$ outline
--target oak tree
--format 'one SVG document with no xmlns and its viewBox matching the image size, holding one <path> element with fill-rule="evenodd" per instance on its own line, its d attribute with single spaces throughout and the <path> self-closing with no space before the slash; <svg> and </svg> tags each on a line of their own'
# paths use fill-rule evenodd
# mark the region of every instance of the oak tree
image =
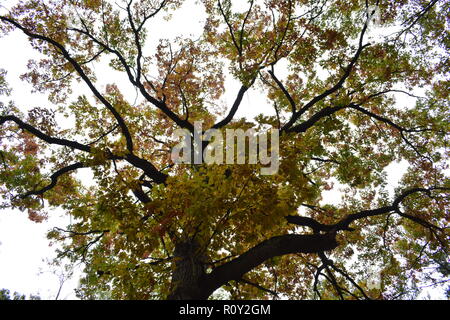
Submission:
<svg viewBox="0 0 450 320">
<path fill-rule="evenodd" d="M 207 299 L 220 287 L 233 299 L 251 298 L 332 299 L 390 299 L 415 297 L 419 284 L 447 280 L 435 274 L 448 275 L 448 200 L 449 58 L 449 2 L 442 0 L 241 0 L 188 0 L 24 0 L 11 7 L 0 9 L 0 34 L 23 33 L 37 53 L 22 76 L 38 92 L 48 94 L 48 105 L 28 110 L 6 98 L 10 92 L 4 69 L 0 74 L 0 189 L 2 209 L 19 208 L 37 222 L 45 219 L 48 208 L 61 208 L 72 217 L 72 224 L 50 230 L 48 238 L 62 246 L 58 256 L 85 263 L 85 272 L 78 294 L 86 299 L 102 291 L 117 299 Z M 171 150 L 179 141 L 173 134 L 177 128 L 195 134 L 194 121 L 203 121 L 203 130 L 214 128 L 224 133 L 229 129 L 279 130 L 279 170 L 270 176 L 261 174 L 262 164 L 178 164 L 171 159 Z M 179 37 L 167 39 L 160 24 L 191 5 L 205 15 L 201 36 L 185 35 L 179 24 Z M 251 119 L 237 117 L 249 96 L 262 95 L 273 110 Z M 391 191 L 386 167 L 401 160 L 406 170 L 395 189 Z M 127 82 L 127 89 L 109 80 L 109 73 L 96 73 L 96 67 L 109 69 Z M 201 148 L 206 151 L 210 142 L 203 137 Z M 329 202 L 330 195 L 341 196 L 340 202 Z M 78 173 L 90 171 L 89 182 Z M 225 103 L 224 95 L 233 96 L 231 103 Z M 228 85 L 239 82 L 236 92 Z M 64 116 L 71 126 L 61 126 Z"/>
</svg>

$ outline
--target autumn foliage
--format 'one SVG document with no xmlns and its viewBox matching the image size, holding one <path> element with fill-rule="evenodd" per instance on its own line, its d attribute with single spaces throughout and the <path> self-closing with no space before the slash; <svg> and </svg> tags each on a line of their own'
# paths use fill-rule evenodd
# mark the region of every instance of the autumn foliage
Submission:
<svg viewBox="0 0 450 320">
<path fill-rule="evenodd" d="M 28 212 L 30 219 L 40 223 L 52 208 L 61 208 L 72 217 L 72 224 L 49 231 L 49 239 L 61 246 L 59 257 L 85 263 L 85 272 L 78 293 L 81 298 L 94 298 L 105 291 L 114 299 L 206 299 L 221 287 L 223 296 L 233 299 L 394 299 L 415 297 L 422 286 L 444 281 L 448 275 L 449 216 L 448 145 L 449 120 L 449 1 L 440 0 L 323 0 L 250 0 L 246 1 L 212 0 L 191 1 L 177 0 L 27 0 L 0 12 L 0 35 L 25 34 L 40 58 L 30 60 L 21 79 L 31 84 L 35 92 L 48 94 L 49 106 L 29 109 L 7 99 L 10 92 L 5 69 L 0 71 L 0 180 L 1 208 L 16 208 Z M 177 142 L 172 133 L 181 127 L 194 135 L 194 121 L 203 121 L 203 129 L 279 129 L 280 167 L 275 175 L 260 175 L 261 164 L 173 164 L 170 154 Z M 194 36 L 184 33 L 180 24 L 179 37 L 168 39 L 158 25 L 192 6 L 204 13 L 202 34 Z M 246 100 L 263 95 L 271 110 L 246 119 L 235 116 L 246 112 Z M 388 174 L 391 165 L 401 162 L 405 172 L 393 190 Z M 95 67 L 120 76 L 127 87 L 111 81 Z M 71 126 L 61 126 L 62 119 Z M 87 180 L 80 172 L 90 174 Z"/>
</svg>

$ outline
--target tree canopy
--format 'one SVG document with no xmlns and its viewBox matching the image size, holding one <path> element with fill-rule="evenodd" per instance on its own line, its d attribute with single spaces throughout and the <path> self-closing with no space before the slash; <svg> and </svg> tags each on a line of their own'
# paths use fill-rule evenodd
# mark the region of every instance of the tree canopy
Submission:
<svg viewBox="0 0 450 320">
<path fill-rule="evenodd" d="M 85 272 L 77 295 L 89 299 L 103 292 L 116 299 L 207 299 L 220 287 L 230 299 L 271 299 L 279 296 L 292 299 L 395 299 L 416 297 L 420 285 L 446 281 L 448 276 L 449 198 L 448 164 L 449 100 L 449 1 L 440 0 L 254 0 L 242 1 L 220 0 L 41 0 L 25 0 L 0 12 L 0 35 L 19 31 L 27 36 L 38 57 L 29 61 L 22 79 L 32 84 L 34 91 L 48 94 L 48 105 L 29 109 L 7 99 L 11 91 L 4 68 L 0 73 L 0 180 L 1 208 L 25 210 L 36 223 L 45 219 L 49 208 L 61 208 L 73 218 L 70 226 L 52 228 L 47 237 L 62 246 L 58 257 L 85 263 Z M 261 133 L 273 128 L 279 132 L 279 169 L 273 174 L 261 174 L 263 164 L 177 163 L 171 157 L 171 151 L 179 142 L 174 130 L 184 128 L 189 135 L 198 135 L 194 122 L 202 120 L 203 130 L 253 129 Z M 185 35 L 181 24 L 179 38 L 167 39 L 159 24 L 192 5 L 205 12 L 203 31 L 200 36 Z M 250 119 L 236 117 L 250 91 L 264 96 L 272 111 Z M 387 166 L 402 161 L 406 170 L 394 191 L 389 189 Z M 107 68 L 127 81 L 127 89 L 109 80 L 109 74 L 95 72 Z M 209 142 L 200 132 L 201 150 L 208 151 Z M 230 93 L 230 82 L 239 83 L 237 91 Z M 339 203 L 330 203 L 330 195 L 341 196 Z M 87 182 L 78 172 L 91 172 Z M 228 103 L 224 96 L 232 94 L 234 100 Z M 62 118 L 72 126 L 62 126 Z"/>
</svg>

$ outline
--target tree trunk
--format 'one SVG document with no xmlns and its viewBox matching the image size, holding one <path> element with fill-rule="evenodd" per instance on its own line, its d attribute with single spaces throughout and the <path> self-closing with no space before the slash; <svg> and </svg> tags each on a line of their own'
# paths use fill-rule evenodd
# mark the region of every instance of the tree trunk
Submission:
<svg viewBox="0 0 450 320">
<path fill-rule="evenodd" d="M 205 278 L 206 272 L 205 274 L 204 258 L 200 253 L 199 247 L 197 243 L 193 241 L 189 241 L 187 242 L 179 243 L 176 247 L 174 252 L 175 268 L 172 274 L 172 279 L 171 292 L 168 296 L 168 299 L 173 300 L 202 300 L 207 299 L 212 292 L 208 290 L 203 282 Z"/>
</svg>

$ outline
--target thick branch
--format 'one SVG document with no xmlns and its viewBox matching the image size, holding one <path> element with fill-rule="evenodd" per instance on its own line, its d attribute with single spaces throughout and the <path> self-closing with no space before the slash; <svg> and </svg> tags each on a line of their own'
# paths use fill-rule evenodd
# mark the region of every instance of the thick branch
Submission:
<svg viewBox="0 0 450 320">
<path fill-rule="evenodd" d="M 143 190 L 142 186 L 138 186 L 132 190 L 133 194 L 135 195 L 138 200 L 145 204 L 145 203 L 149 203 L 151 200 L 151 199 Z"/>
<path fill-rule="evenodd" d="M 31 125 L 24 122 L 15 116 L 9 115 L 11 116 L 0 116 L 0 126 L 7 121 L 12 121 L 16 123 L 20 128 L 27 131 L 35 136 L 40 139 L 50 144 L 54 144 L 58 145 L 65 146 L 75 149 L 87 152 L 91 152 L 91 147 L 87 145 L 82 144 L 75 141 L 64 139 L 52 137 L 44 133 Z M 164 183 L 167 177 L 167 175 L 161 172 L 152 164 L 148 161 L 140 158 L 132 154 L 128 154 L 125 158 L 115 156 L 109 153 L 107 159 L 111 160 L 116 159 L 125 159 L 131 164 L 143 170 L 147 176 L 153 179 L 154 182 L 159 183 Z M 35 194 L 34 192 L 29 194 Z"/>
<path fill-rule="evenodd" d="M 295 126 L 290 128 L 288 131 L 300 133 L 305 132 L 310 128 L 312 127 L 319 121 L 325 117 L 330 116 L 338 111 L 343 109 L 347 107 L 349 107 L 349 104 L 348 106 L 344 106 L 326 107 L 322 109 L 316 113 L 307 120 Z"/>
<path fill-rule="evenodd" d="M 64 139 L 52 137 L 44 133 L 38 129 L 31 125 L 24 122 L 15 116 L 11 115 L 5 116 L 0 116 L 0 127 L 4 123 L 8 121 L 12 121 L 16 123 L 20 128 L 27 131 L 35 136 L 40 139 L 50 144 L 54 144 L 58 145 L 65 146 L 75 149 L 87 152 L 91 152 L 91 148 L 87 145 L 82 144 L 75 141 Z"/>
<path fill-rule="evenodd" d="M 290 234 L 273 237 L 262 242 L 241 255 L 237 258 L 220 266 L 213 270 L 210 274 L 206 275 L 204 280 L 206 285 L 211 292 L 229 281 L 242 279 L 243 275 L 269 259 L 278 256 L 296 253 L 315 253 L 332 250 L 338 246 L 333 233 L 322 235 L 318 234 L 312 235 L 304 235 Z"/>
<path fill-rule="evenodd" d="M 125 158 L 128 162 L 138 168 L 139 168 L 144 171 L 147 176 L 151 178 L 154 182 L 160 184 L 165 182 L 167 178 L 167 175 L 159 171 L 153 164 L 146 160 L 138 157 L 132 154 L 128 154 Z"/>
</svg>

